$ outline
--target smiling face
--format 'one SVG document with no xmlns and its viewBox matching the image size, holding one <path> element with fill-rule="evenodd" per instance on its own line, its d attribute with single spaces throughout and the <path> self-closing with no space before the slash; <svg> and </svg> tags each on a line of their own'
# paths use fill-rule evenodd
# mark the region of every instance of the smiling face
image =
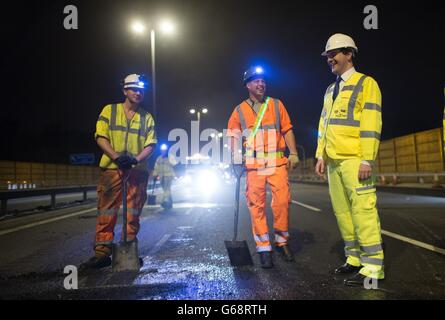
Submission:
<svg viewBox="0 0 445 320">
<path fill-rule="evenodd" d="M 264 79 L 265 78 L 256 78 L 256 79 L 249 81 L 246 85 L 250 95 L 252 95 L 256 97 L 263 97 L 265 93 L 266 89 L 266 83 Z"/>
<path fill-rule="evenodd" d="M 139 104 L 143 101 L 144 95 L 144 91 L 143 89 L 135 88 L 126 88 L 128 89 L 124 89 L 124 94 L 130 103 L 135 104 Z"/>
<path fill-rule="evenodd" d="M 345 72 L 352 67 L 353 67 L 352 58 L 352 53 L 351 51 L 336 49 L 338 50 L 333 50 L 328 52 L 327 55 L 327 62 L 331 69 L 332 73 L 333 73 L 338 76 L 340 76 Z"/>
</svg>

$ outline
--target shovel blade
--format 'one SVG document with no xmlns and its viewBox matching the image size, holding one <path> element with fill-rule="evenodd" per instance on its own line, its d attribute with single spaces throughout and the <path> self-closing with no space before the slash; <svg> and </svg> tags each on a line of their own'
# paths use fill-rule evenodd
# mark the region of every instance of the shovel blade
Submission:
<svg viewBox="0 0 445 320">
<path fill-rule="evenodd" d="M 112 268 L 113 272 L 130 271 L 139 271 L 140 266 L 137 241 L 130 242 L 120 242 L 113 245 L 112 254 Z"/>
<path fill-rule="evenodd" d="M 246 241 L 225 241 L 225 245 L 227 250 L 231 265 L 234 266 L 240 266 L 253 265 L 252 257 L 251 257 L 249 249 Z"/>
<path fill-rule="evenodd" d="M 148 197 L 147 204 L 150 205 L 156 205 L 156 195 L 148 195 Z"/>
</svg>

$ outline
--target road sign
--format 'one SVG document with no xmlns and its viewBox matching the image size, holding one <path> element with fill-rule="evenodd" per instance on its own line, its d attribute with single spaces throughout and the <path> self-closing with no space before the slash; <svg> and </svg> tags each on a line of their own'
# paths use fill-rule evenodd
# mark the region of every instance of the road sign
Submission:
<svg viewBox="0 0 445 320">
<path fill-rule="evenodd" d="M 70 157 L 70 163 L 74 165 L 83 165 L 94 164 L 95 159 L 95 155 L 93 153 L 90 153 L 86 154 L 71 154 Z"/>
</svg>

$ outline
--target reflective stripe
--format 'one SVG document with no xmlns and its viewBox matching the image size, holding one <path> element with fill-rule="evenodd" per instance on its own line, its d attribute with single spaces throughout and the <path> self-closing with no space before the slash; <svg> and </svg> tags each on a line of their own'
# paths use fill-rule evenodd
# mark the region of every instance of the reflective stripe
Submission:
<svg viewBox="0 0 445 320">
<path fill-rule="evenodd" d="M 254 237 L 255 241 L 260 242 L 266 242 L 270 241 L 269 236 L 268 234 L 263 234 L 265 235 L 260 236 L 262 235 L 254 235 Z"/>
<path fill-rule="evenodd" d="M 360 121 L 353 120 L 347 119 L 329 119 L 329 124 L 332 125 L 339 125 L 356 127 L 360 127 Z"/>
<path fill-rule="evenodd" d="M 259 252 L 272 251 L 272 247 L 269 245 L 267 246 L 257 246 L 256 248 L 258 253 Z"/>
<path fill-rule="evenodd" d="M 246 153 L 246 157 L 251 158 L 280 158 L 284 157 L 284 152 L 271 152 L 267 153 L 261 152 L 255 152 L 255 157 L 254 155 L 254 151 L 252 150 L 248 150 Z"/>
<path fill-rule="evenodd" d="M 356 241 L 354 240 L 350 241 L 344 241 L 345 246 L 351 246 L 349 247 L 357 246 L 360 244 Z"/>
<path fill-rule="evenodd" d="M 110 125 L 111 127 L 116 126 L 117 109 L 117 105 L 116 104 L 112 104 L 111 108 Z"/>
<path fill-rule="evenodd" d="M 334 86 L 335 86 L 335 82 L 330 85 L 328 87 L 326 91 L 325 96 L 333 92 Z"/>
<path fill-rule="evenodd" d="M 377 188 L 373 185 L 371 185 L 369 186 L 362 187 L 356 188 L 356 190 L 357 192 L 367 190 L 373 189 Z"/>
<path fill-rule="evenodd" d="M 140 116 L 140 134 L 138 135 L 145 137 L 146 135 L 146 115 L 141 113 Z"/>
<path fill-rule="evenodd" d="M 280 235 L 276 234 L 275 235 L 275 242 L 280 243 L 286 243 L 287 241 L 288 240 Z"/>
<path fill-rule="evenodd" d="M 368 264 L 380 266 L 383 266 L 383 260 L 374 258 L 362 257 L 361 256 L 360 260 L 362 264 Z"/>
<path fill-rule="evenodd" d="M 382 251 L 383 249 L 381 244 L 376 244 L 378 245 L 366 246 L 360 246 L 360 249 L 365 252 L 368 253 L 375 253 L 379 251 Z"/>
<path fill-rule="evenodd" d="M 121 131 L 130 133 L 140 135 L 140 131 L 139 129 L 129 128 L 127 131 L 127 128 L 123 126 L 116 126 L 118 125 L 112 126 L 110 124 L 110 130 L 117 131 Z"/>
<path fill-rule="evenodd" d="M 97 215 L 101 216 L 108 215 L 115 215 L 119 212 L 120 208 L 113 208 L 111 209 L 102 209 L 97 211 Z M 132 215 L 135 216 L 140 216 L 140 215 L 142 211 L 141 209 L 129 208 L 127 208 L 127 213 Z"/>
<path fill-rule="evenodd" d="M 359 258 L 360 256 L 360 252 L 358 251 L 349 250 L 345 250 L 345 255 L 347 256 L 351 256 Z"/>
<path fill-rule="evenodd" d="M 366 77 L 364 74 L 359 80 L 354 89 L 349 101 L 348 106 L 348 119 L 350 120 L 354 120 L 354 110 L 356 103 L 358 95 L 363 91 L 363 86 L 362 84 Z"/>
<path fill-rule="evenodd" d="M 374 138 L 378 140 L 380 140 L 381 137 L 380 133 L 373 131 L 361 131 L 360 133 L 360 137 L 363 138 Z"/>
<path fill-rule="evenodd" d="M 342 91 L 353 90 L 354 90 L 355 86 L 356 85 L 347 85 L 349 86 L 344 86 L 342 89 Z"/>
<path fill-rule="evenodd" d="M 109 119 L 103 116 L 99 116 L 98 121 L 102 121 L 108 124 L 109 124 Z"/>
<path fill-rule="evenodd" d="M 263 125 L 260 127 L 260 131 L 261 129 L 266 130 L 272 130 L 276 129 L 276 126 L 274 125 Z"/>
<path fill-rule="evenodd" d="M 102 209 L 97 211 L 97 215 L 99 216 L 108 215 L 116 215 L 118 212 L 119 208 L 113 208 L 111 209 Z"/>
<path fill-rule="evenodd" d="M 95 241 L 95 246 L 104 245 L 104 246 L 108 246 L 112 245 L 112 241 L 97 241 L 96 243 Z"/>
<path fill-rule="evenodd" d="M 279 231 L 277 230 L 273 233 L 281 235 L 284 237 L 289 237 L 289 232 L 283 231 Z"/>
<path fill-rule="evenodd" d="M 141 215 L 142 211 L 141 209 L 127 208 L 127 214 L 130 214 L 136 217 L 139 217 Z"/>
<path fill-rule="evenodd" d="M 238 105 L 236 108 L 237 112 L 238 112 L 241 124 L 242 129 L 243 131 L 247 129 L 246 122 L 243 114 L 241 110 L 241 105 Z"/>
<path fill-rule="evenodd" d="M 377 104 L 373 103 L 365 103 L 364 108 L 364 109 L 371 110 L 375 110 L 379 112 L 381 112 L 381 106 Z"/>
<path fill-rule="evenodd" d="M 273 99 L 274 103 L 275 113 L 276 122 L 275 123 L 275 127 L 278 132 L 281 133 L 281 125 L 280 120 L 281 122 L 280 115 L 279 104 L 279 100 L 277 99 Z"/>
</svg>

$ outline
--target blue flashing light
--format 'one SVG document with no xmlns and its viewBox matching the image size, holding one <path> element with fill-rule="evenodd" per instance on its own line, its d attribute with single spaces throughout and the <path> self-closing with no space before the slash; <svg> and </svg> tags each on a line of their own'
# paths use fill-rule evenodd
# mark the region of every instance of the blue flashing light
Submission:
<svg viewBox="0 0 445 320">
<path fill-rule="evenodd" d="M 160 148 L 163 152 L 164 151 L 168 149 L 168 148 L 166 144 L 162 144 Z"/>
</svg>

